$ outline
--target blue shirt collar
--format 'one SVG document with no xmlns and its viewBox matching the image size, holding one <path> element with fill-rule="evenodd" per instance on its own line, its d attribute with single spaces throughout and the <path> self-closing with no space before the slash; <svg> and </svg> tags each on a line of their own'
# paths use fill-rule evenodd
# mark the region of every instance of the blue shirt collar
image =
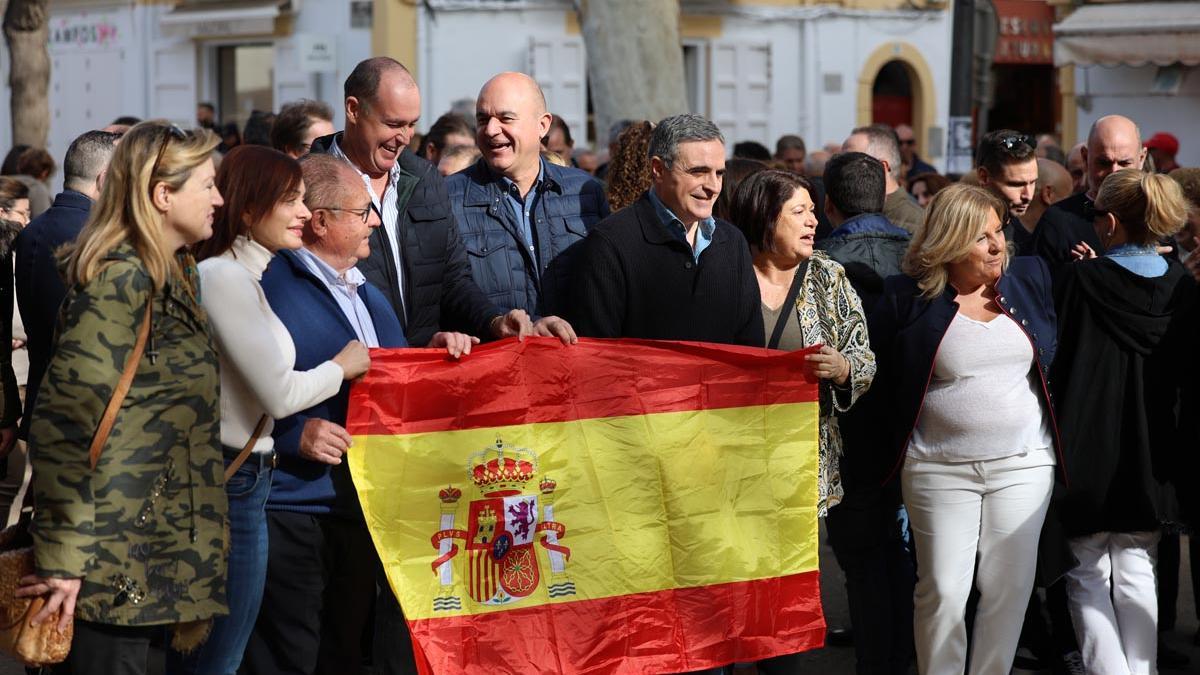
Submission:
<svg viewBox="0 0 1200 675">
<path fill-rule="evenodd" d="M 506 195 L 519 201 L 524 201 L 525 197 L 521 196 L 515 182 L 505 176 L 500 175 L 501 184 Z M 545 176 L 545 168 L 544 161 L 539 159 L 539 171 L 536 179 L 530 190 L 530 194 L 534 194 L 542 188 Z"/>
<path fill-rule="evenodd" d="M 668 208 L 651 188 L 646 192 L 660 222 L 673 234 L 686 244 L 686 224 Z M 698 261 L 701 253 L 712 241 L 716 226 L 716 221 L 712 216 L 698 221 L 697 235 L 693 249 L 694 259 Z"/>
</svg>

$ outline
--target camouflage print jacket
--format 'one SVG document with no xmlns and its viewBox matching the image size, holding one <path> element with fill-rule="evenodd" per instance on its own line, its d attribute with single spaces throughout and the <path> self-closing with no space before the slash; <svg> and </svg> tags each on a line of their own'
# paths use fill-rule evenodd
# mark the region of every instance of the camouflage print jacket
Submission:
<svg viewBox="0 0 1200 675">
<path fill-rule="evenodd" d="M 223 460 L 219 443 L 218 371 L 205 313 L 184 284 L 175 279 L 154 295 L 151 334 L 133 382 L 95 470 L 89 468 L 88 447 L 135 342 L 153 284 L 132 247 L 125 243 L 109 254 L 110 264 L 86 286 L 70 289 L 60 315 L 55 346 L 35 408 L 28 441 L 33 462 L 36 509 L 33 525 L 36 572 L 47 577 L 84 577 L 75 615 L 87 621 L 126 626 L 180 623 L 206 619 L 225 612 L 225 530 L 227 503 L 223 487 Z"/>
</svg>

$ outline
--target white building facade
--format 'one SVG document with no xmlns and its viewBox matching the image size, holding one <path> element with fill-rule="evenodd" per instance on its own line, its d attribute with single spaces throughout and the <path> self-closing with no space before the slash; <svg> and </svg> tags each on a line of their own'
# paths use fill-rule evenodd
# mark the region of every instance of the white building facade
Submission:
<svg viewBox="0 0 1200 675">
<path fill-rule="evenodd" d="M 50 152 L 59 159 L 74 136 L 125 115 L 194 124 L 197 102 L 213 102 L 221 120 L 243 123 L 251 109 L 278 110 L 283 103 L 300 98 L 324 100 L 335 110 L 335 127 L 343 123 L 341 84 L 356 62 L 378 53 L 396 56 L 413 70 L 421 85 L 423 130 L 460 99 L 473 99 L 486 79 L 505 69 L 532 73 L 545 88 L 551 108 L 570 123 L 578 144 L 606 140 L 589 127 L 585 49 L 573 3 L 568 0 L 429 0 L 411 3 L 381 0 L 183 0 L 178 2 L 78 0 L 51 0 L 50 50 L 52 63 Z M 690 108 L 717 121 L 731 143 L 752 139 L 771 147 L 782 134 L 799 134 L 814 148 L 830 141 L 840 142 L 854 126 L 879 121 L 909 121 L 916 131 L 922 156 L 937 164 L 944 145 L 951 42 L 950 11 L 940 4 L 905 3 L 902 10 L 891 0 L 848 0 L 842 4 L 812 5 L 800 0 L 682 0 L 681 30 Z M 881 108 L 880 77 L 902 80 L 899 95 L 889 86 L 888 105 Z M 8 135 L 7 109 L 0 118 L 3 136 Z"/>
</svg>

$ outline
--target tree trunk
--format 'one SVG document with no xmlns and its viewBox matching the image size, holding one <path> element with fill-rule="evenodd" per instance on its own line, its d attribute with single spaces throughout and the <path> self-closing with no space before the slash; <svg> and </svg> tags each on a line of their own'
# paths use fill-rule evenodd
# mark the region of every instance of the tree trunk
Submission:
<svg viewBox="0 0 1200 675">
<path fill-rule="evenodd" d="M 620 119 L 644 119 L 656 122 L 667 116 L 688 112 L 682 50 L 679 35 L 679 0 L 579 0 L 580 23 L 585 41 L 596 131 L 601 147 L 605 143 L 609 127 Z"/>
<path fill-rule="evenodd" d="M 24 144 L 39 148 L 46 147 L 49 127 L 48 88 L 50 72 L 50 63 L 48 51 L 48 0 L 8 0 L 4 14 L 3 27 L 10 55 L 10 73 L 12 129 L 12 144 Z"/>
</svg>

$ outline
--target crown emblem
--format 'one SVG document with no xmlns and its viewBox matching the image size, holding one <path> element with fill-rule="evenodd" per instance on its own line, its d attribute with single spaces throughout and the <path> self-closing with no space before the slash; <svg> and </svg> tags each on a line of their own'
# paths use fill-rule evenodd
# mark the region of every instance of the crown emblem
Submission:
<svg viewBox="0 0 1200 675">
<path fill-rule="evenodd" d="M 462 495 L 461 490 L 452 486 L 449 486 L 439 491 L 438 495 L 440 500 L 444 503 L 449 504 L 456 503 Z"/>
<path fill-rule="evenodd" d="M 469 477 L 484 494 L 506 491 L 520 491 L 536 472 L 536 456 L 529 449 L 506 446 L 501 438 L 497 438 L 496 443 L 470 456 L 468 463 Z"/>
</svg>

